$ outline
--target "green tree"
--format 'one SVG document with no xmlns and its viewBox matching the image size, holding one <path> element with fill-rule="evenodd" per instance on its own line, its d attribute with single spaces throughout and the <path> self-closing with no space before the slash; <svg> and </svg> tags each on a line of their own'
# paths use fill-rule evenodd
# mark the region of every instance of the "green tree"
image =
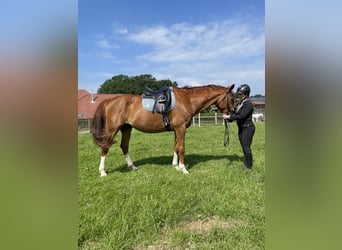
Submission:
<svg viewBox="0 0 342 250">
<path fill-rule="evenodd" d="M 106 80 L 100 87 L 97 92 L 98 93 L 115 94 L 119 93 L 128 94 L 138 94 L 138 95 L 142 94 L 146 87 L 154 89 L 158 89 L 165 85 L 171 87 L 177 87 L 177 83 L 170 80 L 169 79 L 165 80 L 157 80 L 150 74 L 144 74 L 142 75 L 129 77 L 129 76 L 123 74 L 114 76 L 110 79 Z"/>
</svg>

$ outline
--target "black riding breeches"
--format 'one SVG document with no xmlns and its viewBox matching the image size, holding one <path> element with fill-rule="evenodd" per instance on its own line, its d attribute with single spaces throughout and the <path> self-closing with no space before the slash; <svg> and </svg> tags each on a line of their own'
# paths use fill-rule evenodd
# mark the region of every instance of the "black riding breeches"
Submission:
<svg viewBox="0 0 342 250">
<path fill-rule="evenodd" d="M 245 160 L 245 166 L 250 169 L 253 165 L 253 158 L 251 148 L 252 140 L 255 132 L 255 128 L 254 126 L 251 126 L 247 127 L 239 127 L 239 129 L 238 134 L 240 143 L 244 154 Z"/>
</svg>

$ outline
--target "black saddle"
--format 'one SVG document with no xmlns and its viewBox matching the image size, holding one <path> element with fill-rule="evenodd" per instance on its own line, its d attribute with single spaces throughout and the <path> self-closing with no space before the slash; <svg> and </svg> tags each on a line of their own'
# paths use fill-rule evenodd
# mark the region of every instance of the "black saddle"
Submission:
<svg viewBox="0 0 342 250">
<path fill-rule="evenodd" d="M 153 112 L 155 112 L 163 114 L 167 113 L 171 104 L 171 90 L 170 88 L 166 86 L 162 86 L 159 90 L 154 90 L 150 89 L 152 88 L 146 87 L 144 92 L 142 96 L 142 98 L 153 99 L 154 101 Z"/>
</svg>

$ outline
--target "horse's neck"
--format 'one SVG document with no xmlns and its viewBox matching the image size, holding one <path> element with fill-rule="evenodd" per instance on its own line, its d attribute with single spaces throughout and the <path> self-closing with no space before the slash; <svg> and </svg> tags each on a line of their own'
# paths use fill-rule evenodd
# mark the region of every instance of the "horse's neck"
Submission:
<svg viewBox="0 0 342 250">
<path fill-rule="evenodd" d="M 191 101 L 192 111 L 193 109 L 193 115 L 194 115 L 206 109 L 211 105 L 217 101 L 217 99 L 221 94 L 216 92 L 212 93 L 207 91 L 208 92 L 202 93 L 198 93 L 190 94 L 189 97 Z"/>
</svg>

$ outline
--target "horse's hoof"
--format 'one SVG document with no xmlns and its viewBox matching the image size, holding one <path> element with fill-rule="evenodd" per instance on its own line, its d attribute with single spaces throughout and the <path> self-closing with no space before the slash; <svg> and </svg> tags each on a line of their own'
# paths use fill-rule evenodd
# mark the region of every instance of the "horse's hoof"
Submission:
<svg viewBox="0 0 342 250">
<path fill-rule="evenodd" d="M 136 171 L 140 169 L 139 168 L 133 165 L 134 166 L 130 167 L 132 171 Z"/>
<path fill-rule="evenodd" d="M 186 175 L 190 173 L 188 171 L 184 169 L 183 171 L 182 169 L 183 174 L 187 174 Z"/>
<path fill-rule="evenodd" d="M 100 175 L 102 177 L 103 177 L 107 176 L 106 172 L 102 172 Z"/>
</svg>

